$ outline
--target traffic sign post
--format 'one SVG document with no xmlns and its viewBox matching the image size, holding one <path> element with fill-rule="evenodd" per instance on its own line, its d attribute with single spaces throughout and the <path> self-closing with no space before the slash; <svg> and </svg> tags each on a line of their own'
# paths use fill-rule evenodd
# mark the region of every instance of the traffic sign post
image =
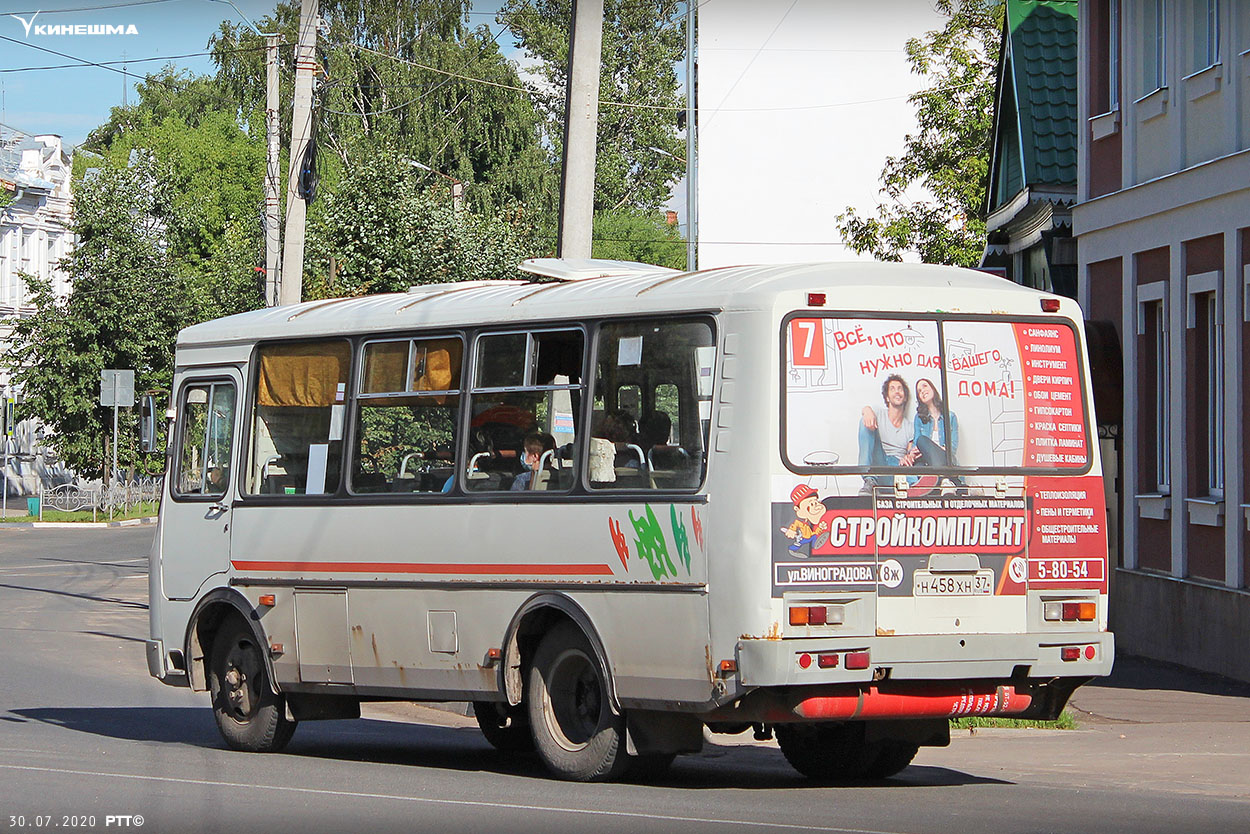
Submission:
<svg viewBox="0 0 1250 834">
<path fill-rule="evenodd" d="M 118 410 L 119 406 L 132 407 L 135 401 L 134 392 L 134 370 L 130 369 L 121 370 L 107 369 L 101 371 L 100 392 L 100 406 L 113 406 L 113 452 L 112 469 L 110 475 L 110 486 L 115 486 L 118 463 Z M 110 519 L 112 516 L 112 503 L 110 503 Z"/>
</svg>

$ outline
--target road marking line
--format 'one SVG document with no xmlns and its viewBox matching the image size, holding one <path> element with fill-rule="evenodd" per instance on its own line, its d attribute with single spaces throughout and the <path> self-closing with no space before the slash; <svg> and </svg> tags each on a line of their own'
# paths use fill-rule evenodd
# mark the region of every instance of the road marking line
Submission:
<svg viewBox="0 0 1250 834">
<path fill-rule="evenodd" d="M 709 824 L 720 826 L 734 826 L 828 832 L 832 834 L 898 834 L 902 833 L 857 828 L 823 827 L 802 824 L 673 816 L 637 812 L 584 809 L 434 798 L 282 786 L 262 785 L 170 777 L 0 764 L 0 769 L 78 776 L 90 776 L 230 788 L 261 790 L 350 798 L 392 800 L 415 803 L 521 811 L 535 811 L 548 813 Z"/>
</svg>

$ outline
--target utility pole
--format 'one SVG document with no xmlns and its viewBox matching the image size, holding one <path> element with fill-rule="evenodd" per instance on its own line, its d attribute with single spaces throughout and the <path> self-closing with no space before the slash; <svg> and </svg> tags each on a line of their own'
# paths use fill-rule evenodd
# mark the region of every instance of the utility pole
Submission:
<svg viewBox="0 0 1250 834">
<path fill-rule="evenodd" d="M 279 298 L 279 306 L 298 304 L 302 298 L 302 272 L 304 255 L 306 207 L 300 188 L 300 170 L 311 136 L 313 75 L 317 68 L 315 53 L 318 19 L 318 0 L 302 0 L 298 44 L 296 48 L 296 75 L 293 104 L 287 195 L 287 214 Z"/>
<path fill-rule="evenodd" d="M 265 306 L 277 306 L 281 249 L 280 210 L 280 153 L 279 82 L 278 67 L 280 35 L 276 33 L 266 35 L 267 97 L 266 102 L 267 165 L 266 169 L 264 231 L 266 259 Z"/>
<path fill-rule="evenodd" d="M 686 39 L 686 67 L 685 80 L 687 104 L 686 111 L 686 164 L 687 270 L 692 271 L 697 269 L 698 204 L 697 131 L 697 65 L 695 49 L 696 45 L 696 4 L 691 0 L 687 0 Z"/>
<path fill-rule="evenodd" d="M 589 258 L 592 254 L 592 234 L 600 69 L 602 44 L 603 0 L 573 0 L 564 136 L 564 154 L 562 170 L 558 254 L 562 258 Z"/>
</svg>

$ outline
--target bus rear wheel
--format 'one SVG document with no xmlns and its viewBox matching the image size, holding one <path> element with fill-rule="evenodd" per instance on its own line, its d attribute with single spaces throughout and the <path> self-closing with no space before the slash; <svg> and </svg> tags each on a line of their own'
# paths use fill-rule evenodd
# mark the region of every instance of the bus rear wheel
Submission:
<svg viewBox="0 0 1250 834">
<path fill-rule="evenodd" d="M 571 781 L 603 781 L 620 777 L 630 763 L 624 748 L 624 718 L 611 711 L 607 688 L 594 651 L 585 635 L 574 625 L 567 623 L 556 627 L 545 636 L 536 650 L 529 674 L 528 714 L 536 749 L 549 770 L 559 778 Z"/>
<path fill-rule="evenodd" d="M 524 707 L 511 707 L 504 703 L 476 701 L 473 704 L 475 718 L 486 740 L 498 751 L 508 753 L 529 752 L 535 749 L 528 716 Z"/>
<path fill-rule="evenodd" d="M 918 745 L 895 739 L 865 740 L 865 725 L 861 722 L 780 724 L 775 726 L 775 735 L 782 752 L 793 767 L 806 777 L 822 780 L 878 779 L 893 776 L 909 765 L 918 750 Z"/>
<path fill-rule="evenodd" d="M 238 617 L 232 616 L 223 623 L 212 643 L 209 668 L 210 694 L 216 723 L 227 744 L 233 749 L 251 752 L 275 752 L 284 748 L 294 733 L 296 722 L 286 718 L 283 700 L 273 692 L 262 650 L 250 628 Z"/>
</svg>

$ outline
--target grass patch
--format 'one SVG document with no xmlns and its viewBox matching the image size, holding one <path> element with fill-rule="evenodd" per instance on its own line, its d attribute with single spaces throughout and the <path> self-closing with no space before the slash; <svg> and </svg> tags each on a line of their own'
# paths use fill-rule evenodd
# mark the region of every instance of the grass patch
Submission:
<svg viewBox="0 0 1250 834">
<path fill-rule="evenodd" d="M 94 518 L 90 510 L 82 511 L 66 512 L 45 507 L 42 520 L 36 515 L 11 516 L 3 520 L 10 522 L 37 522 L 41 520 L 45 522 L 100 522 L 115 521 L 156 516 L 158 512 L 159 502 L 145 502 L 134 506 L 126 513 L 114 512 L 111 520 L 107 512 L 97 511 Z"/>
<path fill-rule="evenodd" d="M 951 730 L 968 730 L 978 728 L 1052 729 L 1069 730 L 1077 729 L 1078 725 L 1070 711 L 1065 709 L 1057 720 L 1050 721 L 1044 720 L 973 716 L 966 716 L 950 720 Z"/>
</svg>

